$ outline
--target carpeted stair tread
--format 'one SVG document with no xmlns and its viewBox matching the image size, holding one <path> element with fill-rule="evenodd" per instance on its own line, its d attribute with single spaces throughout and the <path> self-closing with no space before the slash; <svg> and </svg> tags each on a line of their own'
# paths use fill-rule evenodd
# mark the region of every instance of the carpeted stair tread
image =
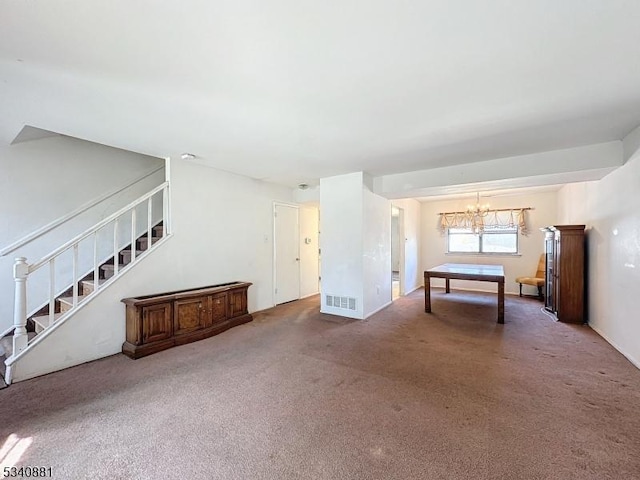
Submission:
<svg viewBox="0 0 640 480">
<path fill-rule="evenodd" d="M 115 265 L 113 264 L 105 264 L 100 267 L 100 269 L 103 273 L 105 281 L 113 277 L 115 273 Z M 119 264 L 119 270 L 121 270 L 126 267 L 125 266 L 124 264 L 120 263 Z"/>
<path fill-rule="evenodd" d="M 6 336 L 0 340 L 0 356 L 4 355 L 5 359 L 10 357 L 13 352 L 13 336 Z M 27 332 L 27 337 L 29 341 L 34 338 L 37 334 L 34 332 Z"/>
<path fill-rule="evenodd" d="M 48 328 L 51 324 L 51 320 L 49 315 L 47 314 L 48 315 L 43 315 L 31 317 L 32 320 L 37 324 L 44 329 Z M 55 313 L 54 316 L 54 323 L 60 317 L 63 313 Z"/>
<path fill-rule="evenodd" d="M 146 250 L 148 245 L 148 237 L 145 236 L 138 239 L 138 247 L 143 250 Z M 156 236 L 152 236 L 152 245 L 156 243 L 158 241 L 162 239 L 162 237 Z"/>
<path fill-rule="evenodd" d="M 6 357 L 10 356 L 10 353 L 8 353 L 12 348 L 12 337 L 10 336 L 6 336 L 1 339 L 0 340 L 0 356 L 4 356 Z"/>
<path fill-rule="evenodd" d="M 130 263 L 132 259 L 132 250 L 130 249 L 125 249 L 120 252 L 121 257 L 122 259 L 122 263 L 126 265 Z M 144 254 L 144 250 L 136 249 L 136 258 L 138 258 L 143 252 Z"/>
<path fill-rule="evenodd" d="M 59 301 L 61 310 L 63 312 L 67 311 L 71 308 L 73 307 L 73 296 L 67 296 L 63 297 L 59 297 L 57 300 Z M 79 304 L 88 296 L 86 295 L 78 295 L 77 299 L 77 303 Z"/>
<path fill-rule="evenodd" d="M 115 270 L 115 265 L 113 264 L 105 264 L 99 267 L 102 270 L 107 270 L 111 271 Z M 122 268 L 124 265 L 121 264 L 123 263 L 119 263 L 120 268 Z"/>
<path fill-rule="evenodd" d="M 88 295 L 94 292 L 94 280 L 92 279 L 90 280 L 84 280 L 80 282 L 81 286 L 81 291 L 83 295 Z M 100 285 L 104 284 L 107 280 L 105 279 L 99 279 L 98 284 L 99 285 Z"/>
</svg>

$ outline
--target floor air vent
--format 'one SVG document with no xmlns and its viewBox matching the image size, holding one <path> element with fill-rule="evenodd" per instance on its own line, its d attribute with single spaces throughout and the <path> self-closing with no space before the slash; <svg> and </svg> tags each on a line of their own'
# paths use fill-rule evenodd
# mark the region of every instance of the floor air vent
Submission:
<svg viewBox="0 0 640 480">
<path fill-rule="evenodd" d="M 332 307 L 352 310 L 356 310 L 356 299 L 352 297 L 345 297 L 330 295 L 326 295 L 326 306 Z"/>
</svg>

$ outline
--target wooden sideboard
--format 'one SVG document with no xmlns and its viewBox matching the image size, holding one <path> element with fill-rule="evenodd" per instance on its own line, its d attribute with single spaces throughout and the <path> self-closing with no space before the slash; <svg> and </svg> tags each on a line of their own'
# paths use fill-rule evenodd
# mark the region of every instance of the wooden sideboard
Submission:
<svg viewBox="0 0 640 480">
<path fill-rule="evenodd" d="M 251 321 L 252 317 L 247 311 L 247 290 L 251 283 L 245 282 L 233 282 L 198 288 L 122 299 L 126 306 L 126 340 L 121 348 L 124 354 L 135 359 L 175 346 L 200 340 L 215 335 L 235 326 Z"/>
</svg>

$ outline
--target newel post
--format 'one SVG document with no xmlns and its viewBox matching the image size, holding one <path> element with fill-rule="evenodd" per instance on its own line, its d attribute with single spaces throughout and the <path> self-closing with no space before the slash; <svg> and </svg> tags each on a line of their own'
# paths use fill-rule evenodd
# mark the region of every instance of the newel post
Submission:
<svg viewBox="0 0 640 480">
<path fill-rule="evenodd" d="M 27 313 L 27 293 L 26 284 L 29 268 L 25 257 L 18 257 L 15 261 L 14 268 L 15 290 L 14 318 L 13 355 L 16 355 L 27 347 L 28 338 L 26 329 Z"/>
</svg>

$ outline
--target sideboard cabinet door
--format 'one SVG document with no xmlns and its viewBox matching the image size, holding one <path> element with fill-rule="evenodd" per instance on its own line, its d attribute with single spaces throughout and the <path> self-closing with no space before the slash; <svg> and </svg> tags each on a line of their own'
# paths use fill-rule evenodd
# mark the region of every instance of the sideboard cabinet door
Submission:
<svg viewBox="0 0 640 480">
<path fill-rule="evenodd" d="M 174 335 L 180 335 L 192 332 L 204 328 L 206 319 L 206 297 L 197 297 L 193 298 L 175 301 Z"/>
<path fill-rule="evenodd" d="M 173 329 L 172 302 L 167 302 L 146 306 L 142 308 L 142 343 L 149 343 L 167 339 L 173 335 Z"/>
<path fill-rule="evenodd" d="M 228 314 L 230 318 L 247 313 L 247 300 L 246 289 L 241 289 L 237 290 L 228 292 L 228 300 L 229 298 L 228 307 Z"/>
<path fill-rule="evenodd" d="M 227 293 L 219 294 L 211 296 L 211 324 L 214 325 L 226 321 L 227 317 Z"/>
</svg>

